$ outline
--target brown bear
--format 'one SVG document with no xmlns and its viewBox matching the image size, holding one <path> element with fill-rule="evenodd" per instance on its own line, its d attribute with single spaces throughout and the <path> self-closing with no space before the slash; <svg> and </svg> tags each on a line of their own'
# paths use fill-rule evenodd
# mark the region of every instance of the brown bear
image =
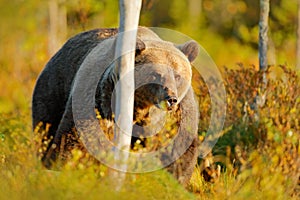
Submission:
<svg viewBox="0 0 300 200">
<path fill-rule="evenodd" d="M 199 49 L 197 43 L 192 41 L 179 45 L 160 39 L 153 31 L 144 27 L 138 28 L 135 58 L 135 84 L 139 85 L 134 94 L 134 130 L 137 134 L 132 139 L 132 151 L 136 141 L 142 142 L 143 146 L 152 146 L 147 149 L 153 151 L 164 144 L 158 144 L 146 138 L 147 132 L 153 132 L 159 124 L 161 112 L 171 119 L 171 129 L 163 126 L 163 131 L 159 131 L 162 137 L 174 140 L 171 155 L 161 155 L 161 162 L 166 163 L 174 158 L 180 157 L 166 167 L 182 184 L 186 186 L 191 176 L 198 157 L 198 139 L 197 135 L 198 121 L 198 115 L 197 106 L 191 86 L 192 71 L 190 62 L 194 60 L 198 54 Z M 49 129 L 43 140 L 50 142 L 42 156 L 42 162 L 48 169 L 60 158 L 59 154 L 68 153 L 77 146 L 71 143 L 80 143 L 76 130 L 72 110 L 72 91 L 78 70 L 91 62 L 101 65 L 100 74 L 90 74 L 90 76 L 98 76 L 98 81 L 95 97 L 95 110 L 100 112 L 101 125 L 110 135 L 114 117 L 112 103 L 113 92 L 118 77 L 113 60 L 116 34 L 118 34 L 118 29 L 111 29 L 97 29 L 81 33 L 68 40 L 63 46 L 50 60 L 38 78 L 33 94 L 32 107 L 33 128 L 40 126 L 44 130 L 49 123 Z M 65 135 L 72 139 L 64 140 Z M 143 86 L 143 81 L 149 82 Z M 177 130 L 174 134 L 172 129 Z"/>
</svg>

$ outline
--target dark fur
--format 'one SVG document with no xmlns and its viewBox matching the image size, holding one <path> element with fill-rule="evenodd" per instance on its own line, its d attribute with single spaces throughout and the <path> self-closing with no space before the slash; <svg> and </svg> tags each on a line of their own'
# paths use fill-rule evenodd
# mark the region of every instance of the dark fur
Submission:
<svg viewBox="0 0 300 200">
<path fill-rule="evenodd" d="M 98 29 L 79 34 L 69 40 L 52 58 L 47 64 L 37 81 L 33 95 L 32 108 L 33 127 L 36 127 L 41 121 L 45 129 L 45 124 L 51 124 L 50 128 L 46 136 L 46 140 L 51 140 L 46 151 L 42 159 L 45 166 L 50 169 L 52 163 L 57 160 L 57 155 L 60 150 L 62 136 L 66 134 L 72 134 L 74 127 L 74 123 L 72 115 L 72 97 L 71 90 L 76 73 L 86 57 L 96 46 L 106 39 L 117 34 L 117 29 Z M 175 162 L 168 167 L 168 170 L 185 186 L 190 178 L 197 160 L 198 150 L 197 130 L 198 120 L 197 108 L 191 88 L 178 105 L 181 109 L 181 114 L 181 125 L 179 128 L 180 134 L 175 139 L 172 155 L 162 158 L 163 162 L 177 155 L 181 151 L 182 153 L 185 142 L 189 142 L 190 146 L 186 152 Z M 147 124 L 149 120 L 147 119 L 150 107 L 167 97 L 175 95 L 174 91 L 167 90 L 163 87 L 145 85 L 147 86 L 138 89 L 135 94 L 135 104 L 134 117 L 135 123 L 141 126 Z M 100 81 L 97 89 L 95 107 L 101 112 L 101 117 L 110 120 L 112 119 L 112 111 L 110 110 L 111 92 L 114 87 L 113 72 L 109 70 L 107 78 L 100 74 L 99 77 Z M 145 28 L 140 28 L 138 41 L 136 55 L 136 65 L 147 63 L 156 63 L 158 60 L 150 53 L 143 55 L 145 47 L 143 41 L 145 35 L 159 42 L 159 38 Z M 191 60 L 195 59 L 197 53 L 194 46 L 187 43 L 178 47 Z M 191 78 L 189 73 L 182 69 L 184 73 L 171 75 L 175 77 L 186 76 L 185 79 Z M 167 63 L 180 70 L 181 66 L 175 61 L 172 63 Z M 166 88 L 175 88 L 173 81 L 166 83 Z M 167 49 L 163 53 L 168 55 L 172 49 Z M 145 71 L 144 75 L 145 79 L 149 76 Z M 191 116 L 192 121 L 187 121 L 189 116 Z M 162 55 L 161 59 L 165 58 Z M 188 130 L 192 130 L 192 133 Z"/>
</svg>

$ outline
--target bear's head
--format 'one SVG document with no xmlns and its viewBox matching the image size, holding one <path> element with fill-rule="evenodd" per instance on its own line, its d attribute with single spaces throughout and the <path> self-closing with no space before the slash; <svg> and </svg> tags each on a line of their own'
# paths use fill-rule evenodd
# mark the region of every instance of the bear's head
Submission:
<svg viewBox="0 0 300 200">
<path fill-rule="evenodd" d="M 189 41 L 180 45 L 176 45 L 170 42 L 162 40 L 153 32 L 147 28 L 140 27 L 138 30 L 135 57 L 135 87 L 136 87 L 134 99 L 134 120 L 137 121 L 137 119 L 142 117 L 147 118 L 150 107 L 154 106 L 161 109 L 172 110 L 184 97 L 191 85 L 192 70 L 191 66 L 191 62 L 197 57 L 199 50 L 198 44 L 194 41 Z M 117 71 L 114 66 L 110 66 L 103 75 L 99 83 L 101 93 L 99 109 L 102 117 L 111 119 L 112 115 L 111 107 L 112 103 L 111 94 L 114 88 L 117 75 Z M 138 120 L 141 125 L 145 124 L 145 120 Z"/>
</svg>

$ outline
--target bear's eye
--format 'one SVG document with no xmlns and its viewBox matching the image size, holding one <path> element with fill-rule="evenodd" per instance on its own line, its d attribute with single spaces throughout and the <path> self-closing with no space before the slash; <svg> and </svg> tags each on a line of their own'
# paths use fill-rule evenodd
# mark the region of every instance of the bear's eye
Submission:
<svg viewBox="0 0 300 200">
<path fill-rule="evenodd" d="M 138 64 L 144 62 L 144 57 L 141 55 L 136 55 L 135 58 L 135 64 Z"/>
<path fill-rule="evenodd" d="M 153 72 L 150 74 L 153 78 L 153 80 L 161 80 L 161 76 L 162 78 L 161 74 L 155 73 L 157 72 Z"/>
<path fill-rule="evenodd" d="M 181 75 L 177 74 L 175 76 L 175 80 L 178 81 L 179 81 L 181 77 L 179 76 Z"/>
<path fill-rule="evenodd" d="M 135 64 L 141 63 L 141 61 L 136 59 L 135 62 Z"/>
</svg>

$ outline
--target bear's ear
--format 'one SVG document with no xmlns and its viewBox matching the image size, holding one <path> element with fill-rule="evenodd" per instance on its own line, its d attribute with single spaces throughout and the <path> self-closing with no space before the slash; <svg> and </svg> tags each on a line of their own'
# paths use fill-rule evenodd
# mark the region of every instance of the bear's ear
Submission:
<svg viewBox="0 0 300 200">
<path fill-rule="evenodd" d="M 142 51 L 145 50 L 146 46 L 144 42 L 138 38 L 137 37 L 136 44 L 136 51 L 135 49 L 136 53 L 135 56 L 136 54 L 136 56 L 141 54 Z"/>
<path fill-rule="evenodd" d="M 183 44 L 177 46 L 177 48 L 183 52 L 187 57 L 190 62 L 194 61 L 198 55 L 199 53 L 199 47 L 197 42 L 193 40 L 189 41 Z"/>
</svg>

